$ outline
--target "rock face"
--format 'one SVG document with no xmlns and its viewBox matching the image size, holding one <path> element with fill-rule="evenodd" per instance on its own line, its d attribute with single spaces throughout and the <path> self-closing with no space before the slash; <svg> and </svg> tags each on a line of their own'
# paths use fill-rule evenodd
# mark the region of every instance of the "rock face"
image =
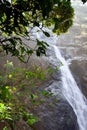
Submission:
<svg viewBox="0 0 87 130">
<path fill-rule="evenodd" d="M 78 84 L 78 85 L 83 93 L 86 97 L 87 99 L 87 68 L 86 70 L 87 66 L 87 61 L 83 60 L 85 61 L 82 60 L 82 61 L 73 60 L 73 61 L 70 67 L 75 79 Z"/>
<path fill-rule="evenodd" d="M 56 103 L 52 105 L 54 106 L 50 106 L 50 105 L 48 102 L 44 107 L 43 105 L 40 111 L 38 110 L 36 111 L 39 111 L 38 114 L 40 118 L 40 121 L 34 125 L 33 129 L 36 130 L 79 130 L 78 127 L 77 120 L 75 115 L 72 109 L 68 103 L 64 100 L 60 100 Z"/>
<path fill-rule="evenodd" d="M 77 119 L 75 114 L 73 110 L 69 104 L 65 99 L 63 96 L 60 87 L 61 89 L 61 82 L 59 81 L 53 80 L 53 81 L 48 87 L 48 91 L 51 91 L 52 93 L 51 89 L 51 87 L 53 91 L 53 86 L 56 92 L 57 90 L 57 93 L 54 97 L 54 95 L 48 98 L 46 98 L 46 100 L 45 104 L 42 104 L 39 108 L 38 106 L 35 110 L 35 115 L 37 112 L 38 117 L 39 115 L 40 121 L 33 126 L 33 130 L 79 130 L 77 122 Z"/>
</svg>

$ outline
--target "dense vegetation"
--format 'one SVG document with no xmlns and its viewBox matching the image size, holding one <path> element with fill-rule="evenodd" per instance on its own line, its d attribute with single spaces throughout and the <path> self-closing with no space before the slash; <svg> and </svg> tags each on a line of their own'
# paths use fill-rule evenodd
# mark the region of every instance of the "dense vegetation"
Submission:
<svg viewBox="0 0 87 130">
<path fill-rule="evenodd" d="M 20 119 L 25 121 L 29 126 L 31 126 L 38 121 L 39 121 L 39 118 L 32 113 L 31 110 L 32 110 L 39 105 L 43 103 L 44 105 L 45 101 L 45 98 L 51 96 L 52 94 L 44 90 L 37 91 L 38 87 L 42 85 L 40 84 L 44 84 L 44 82 L 47 82 L 48 78 L 48 73 L 52 74 L 54 72 L 50 69 L 52 68 L 44 69 L 35 65 L 33 65 L 30 69 L 24 68 L 14 67 L 13 63 L 8 61 L 7 62 L 4 66 L 5 71 L 3 74 L 1 70 L 0 72 L 0 129 L 2 130 L 2 126 L 1 124 L 4 124 L 5 128 L 4 126 L 3 130 L 6 128 L 6 130 L 12 129 L 13 130 L 19 129 L 16 126 L 20 120 Z"/>
<path fill-rule="evenodd" d="M 37 31 L 42 31 L 44 36 L 50 37 L 50 35 L 45 29 L 45 27 L 52 27 L 52 31 L 58 35 L 62 33 L 65 33 L 72 24 L 73 22 L 74 11 L 71 5 L 71 1 L 69 0 L 17 0 L 13 0 L 10 2 L 7 0 L 0 0 L 0 49 L 6 51 L 7 54 L 11 53 L 13 57 L 14 56 L 17 56 L 21 61 L 26 62 L 29 58 L 34 52 L 37 56 L 41 56 L 42 54 L 46 55 L 46 48 L 48 45 L 47 43 L 38 39 L 33 39 L 37 42 L 37 46 L 35 48 L 31 48 L 29 44 L 27 46 L 26 44 L 22 38 L 27 39 L 29 43 L 32 39 L 30 36 L 32 32 L 33 28 L 37 27 Z M 35 84 L 35 80 L 37 80 L 37 82 L 41 82 L 45 80 L 47 71 L 48 72 L 53 73 L 51 69 L 44 71 L 39 68 L 35 66 L 32 71 L 28 70 L 29 69 L 14 68 L 12 62 L 7 62 L 6 66 L 6 70 L 4 74 L 0 71 L 0 119 L 1 123 L 5 122 L 7 127 L 2 128 L 4 129 L 2 130 L 8 130 L 10 126 L 11 129 L 15 129 L 15 125 L 20 118 L 23 118 L 30 126 L 32 125 L 39 120 L 37 117 L 30 113 L 30 107 L 28 111 L 27 109 L 26 111 L 26 104 L 21 104 L 20 102 L 21 98 L 26 98 L 23 93 L 20 93 L 20 90 L 24 88 L 25 86 L 30 87 L 28 86 L 33 86 L 33 90 L 36 85 L 38 84 Z M 31 89 L 29 88 L 28 94 L 24 94 L 28 97 L 31 105 L 32 104 L 36 105 L 43 102 L 44 101 L 38 97 L 41 96 L 41 93 L 33 93 L 32 91 L 32 87 Z M 47 96 L 51 95 L 43 90 L 42 95 Z M 82 0 L 84 4 L 87 0 Z M 28 56 L 26 61 L 25 60 L 26 55 Z"/>
<path fill-rule="evenodd" d="M 0 28 L 2 37 L 0 37 L 0 44 L 6 52 L 8 55 L 9 51 L 13 56 L 17 56 L 20 60 L 24 61 L 24 58 L 26 54 L 30 57 L 33 53 L 36 53 L 37 56 L 41 56 L 39 55 L 44 54 L 46 55 L 46 51 L 45 51 L 48 44 L 43 41 L 39 41 L 38 39 L 34 39 L 37 41 L 37 47 L 32 49 L 32 48 L 29 47 L 29 43 L 27 47 L 26 45 L 20 37 L 27 38 L 29 42 L 31 40 L 32 40 L 30 36 L 34 27 L 38 27 L 37 31 L 42 31 L 45 36 L 50 37 L 50 35 L 49 33 L 45 31 L 44 27 L 48 27 L 53 25 L 53 27 L 52 31 L 58 35 L 67 31 L 70 26 L 72 25 L 73 19 L 74 11 L 69 0 L 42 0 L 44 1 L 36 0 L 13 0 L 10 2 L 7 0 L 2 0 L 4 1 L 0 1 Z"/>
<path fill-rule="evenodd" d="M 0 42 L 0 46 L 5 50 L 8 55 L 9 51 L 13 56 L 17 56 L 20 60 L 24 61 L 25 59 L 25 55 L 28 54 L 28 60 L 31 54 L 36 53 L 37 56 L 41 56 L 39 55 L 44 54 L 46 55 L 46 51 L 45 51 L 48 44 L 43 41 L 39 41 L 38 39 L 34 39 L 37 41 L 37 47 L 33 48 L 29 47 L 29 43 L 27 47 L 26 45 L 20 37 L 26 38 L 29 40 L 27 41 L 32 40 L 30 36 L 34 27 L 38 27 L 37 31 L 42 31 L 45 36 L 50 37 L 50 34 L 46 31 L 45 31 L 44 27 L 47 27 L 52 26 L 52 31 L 58 35 L 67 31 L 70 26 L 72 25 L 73 21 L 74 10 L 73 9 L 71 5 L 71 1 L 69 0 L 42 0 L 44 1 L 36 0 L 0 0 Z M 84 4 L 87 0 L 82 0 L 82 1 Z"/>
</svg>

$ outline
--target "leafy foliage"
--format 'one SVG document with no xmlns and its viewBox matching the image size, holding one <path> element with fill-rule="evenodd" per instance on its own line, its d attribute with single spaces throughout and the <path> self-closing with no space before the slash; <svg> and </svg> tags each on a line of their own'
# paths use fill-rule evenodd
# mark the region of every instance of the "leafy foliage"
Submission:
<svg viewBox="0 0 87 130">
<path fill-rule="evenodd" d="M 4 130 L 8 130 L 8 128 L 6 126 L 2 129 Z"/>
<path fill-rule="evenodd" d="M 11 115 L 10 111 L 11 107 L 7 106 L 3 103 L 0 103 L 0 120 L 13 120 L 11 119 Z"/>
<path fill-rule="evenodd" d="M 87 0 L 82 0 L 83 3 L 86 3 L 87 1 Z"/>
<path fill-rule="evenodd" d="M 6 122 L 10 125 L 11 129 L 14 129 L 16 127 L 16 123 L 21 119 L 23 119 L 27 124 L 31 126 L 35 123 L 39 121 L 39 118 L 31 113 L 31 109 L 33 109 L 37 106 L 43 102 L 44 102 L 43 97 L 51 96 L 52 94 L 48 92 L 44 91 L 39 92 L 35 90 L 35 86 L 37 88 L 40 83 L 40 82 L 44 82 L 46 79 L 46 75 L 48 70 L 43 70 L 40 68 L 36 66 L 33 67 L 32 70 L 29 70 L 25 68 L 15 68 L 12 62 L 7 61 L 7 62 L 4 66 L 6 70 L 5 74 L 2 74 L 0 71 L 0 122 Z M 6 129 L 8 129 L 8 125 L 7 127 L 4 127 L 3 130 Z M 29 104 L 29 106 L 26 105 Z M 27 102 L 25 101 L 28 100 Z"/>
<path fill-rule="evenodd" d="M 30 0 L 31 1 L 25 0 L 12 0 L 11 3 L 6 0 L 7 1 L 0 2 L 0 19 L 1 17 L 0 21 L 1 21 L 0 25 L 2 32 L 4 32 L 9 35 L 10 34 L 14 34 L 14 33 L 22 35 L 28 34 L 27 28 L 32 22 L 32 27 L 37 26 L 39 27 L 41 21 L 43 23 L 45 20 L 45 23 L 48 23 L 48 18 L 50 22 L 50 24 L 51 24 L 55 23 L 53 24 L 57 27 L 55 27 L 56 31 L 58 28 L 56 25 L 57 23 L 55 22 L 63 22 L 63 20 L 65 20 L 69 21 L 69 18 L 72 22 L 73 9 L 72 9 L 70 1 L 66 0 L 46 0 L 42 1 L 38 0 L 34 1 Z"/>
<path fill-rule="evenodd" d="M 0 32 L 2 36 L 0 38 L 0 44 L 6 52 L 8 55 L 9 51 L 13 56 L 17 56 L 20 60 L 24 61 L 25 60 L 25 56 L 28 55 L 28 56 L 27 60 L 35 51 L 37 56 L 41 56 L 42 54 L 46 55 L 46 47 L 49 45 L 42 41 L 36 40 L 37 42 L 37 49 L 36 48 L 34 49 L 28 47 L 30 46 L 26 46 L 21 38 L 21 37 L 25 37 L 25 39 L 27 35 L 28 39 L 28 40 L 32 40 L 30 37 L 31 31 L 34 27 L 38 27 L 39 31 L 42 31 L 45 36 L 50 37 L 50 34 L 46 31 L 44 31 L 43 27 L 48 27 L 52 25 L 53 25 L 53 32 L 57 33 L 55 34 L 60 34 L 66 32 L 68 29 L 72 24 L 73 19 L 74 11 L 69 0 L 42 0 L 44 1 L 36 0 L 29 0 L 31 1 L 25 0 L 13 0 L 10 2 L 7 0 L 1 0 L 0 3 L 0 28 L 1 32 Z M 40 44 L 38 44 L 39 43 L 40 41 Z"/>
<path fill-rule="evenodd" d="M 46 55 L 46 47 L 48 46 L 46 43 L 44 47 L 44 41 L 39 41 L 42 42 L 42 46 L 38 46 L 38 44 L 37 44 L 37 48 L 33 49 L 28 46 L 22 41 L 21 37 L 28 37 L 28 41 L 31 40 L 30 35 L 33 32 L 31 31 L 34 27 L 38 27 L 38 30 L 43 32 L 44 35 L 48 37 L 50 37 L 50 35 L 47 31 L 43 31 L 45 30 L 42 28 L 51 26 L 53 27 L 52 31 L 58 35 L 62 33 L 65 33 L 72 24 L 73 23 L 73 19 L 74 11 L 71 5 L 71 1 L 69 0 L 42 0 L 44 1 L 38 0 L 11 0 L 11 2 L 10 2 L 7 0 L 0 0 L 0 40 L 0 44 L 6 52 L 8 54 L 9 52 L 14 56 L 18 57 L 21 61 L 25 61 L 27 62 L 30 56 L 31 56 L 35 51 L 37 56 L 41 56 L 42 54 Z M 82 0 L 82 1 L 84 4 L 87 0 Z M 26 55 L 28 55 L 27 60 L 25 59 Z M 37 42 L 38 43 L 38 39 Z"/>
<path fill-rule="evenodd" d="M 30 114 L 24 111 L 22 114 L 24 119 L 25 119 L 30 126 L 39 121 L 39 118 L 38 117 L 33 115 L 34 114 Z"/>
</svg>

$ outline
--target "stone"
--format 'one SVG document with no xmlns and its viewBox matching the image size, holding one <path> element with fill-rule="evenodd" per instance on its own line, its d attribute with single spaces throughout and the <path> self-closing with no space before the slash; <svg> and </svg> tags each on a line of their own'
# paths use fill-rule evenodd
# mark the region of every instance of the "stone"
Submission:
<svg viewBox="0 0 87 130">
<path fill-rule="evenodd" d="M 36 123 L 33 127 L 33 130 L 79 130 L 77 122 L 77 119 L 74 112 L 73 111 L 73 110 L 66 100 L 62 99 L 59 99 L 58 102 L 51 104 L 50 103 L 54 102 L 54 99 L 50 99 L 43 107 L 43 104 L 40 110 L 39 108 L 35 111 L 37 111 L 39 118 L 40 116 L 40 121 Z"/>
</svg>

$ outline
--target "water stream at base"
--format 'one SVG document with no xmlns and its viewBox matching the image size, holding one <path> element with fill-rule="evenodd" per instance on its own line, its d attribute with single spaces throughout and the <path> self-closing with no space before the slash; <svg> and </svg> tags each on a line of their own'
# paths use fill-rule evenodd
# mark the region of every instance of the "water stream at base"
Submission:
<svg viewBox="0 0 87 130">
<path fill-rule="evenodd" d="M 53 47 L 56 58 L 56 60 L 61 61 L 63 65 L 60 67 L 61 75 L 62 84 L 63 88 L 62 89 L 63 95 L 64 95 L 66 99 L 72 107 L 77 117 L 78 124 L 79 126 L 79 130 L 87 130 L 87 103 L 86 105 L 87 100 L 86 99 L 80 90 L 76 83 L 76 82 L 73 77 L 68 66 L 66 61 L 65 60 L 62 56 L 57 46 L 53 45 L 52 47 Z"/>
</svg>

